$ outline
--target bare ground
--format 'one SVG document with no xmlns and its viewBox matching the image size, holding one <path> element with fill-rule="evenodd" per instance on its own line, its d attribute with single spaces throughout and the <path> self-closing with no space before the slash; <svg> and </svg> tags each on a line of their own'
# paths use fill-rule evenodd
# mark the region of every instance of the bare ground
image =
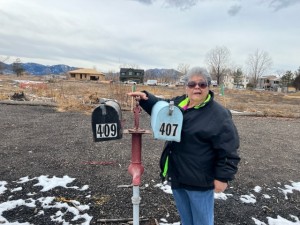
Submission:
<svg viewBox="0 0 300 225">
<path fill-rule="evenodd" d="M 131 184 L 131 178 L 127 171 L 131 155 L 131 135 L 124 135 L 122 140 L 97 143 L 92 141 L 91 119 L 90 115 L 68 112 L 59 113 L 53 107 L 0 104 L 0 181 L 7 181 L 9 190 L 19 186 L 13 182 L 24 176 L 34 177 L 45 175 L 61 177 L 65 175 L 76 178 L 72 185 L 82 186 L 87 184 L 90 188 L 86 191 L 79 193 L 71 189 L 57 188 L 45 193 L 39 192 L 40 187 L 35 187 L 33 191 L 30 181 L 23 185 L 23 190 L 17 192 L 11 197 L 11 193 L 6 192 L 0 196 L 0 203 L 12 199 L 27 198 L 26 193 L 35 191 L 39 196 L 48 195 L 73 199 L 90 205 L 90 209 L 87 213 L 93 216 L 92 224 L 96 224 L 98 219 L 109 218 L 127 218 L 132 216 L 132 188 L 121 188 L 116 186 Z M 240 154 L 242 158 L 236 180 L 232 182 L 225 194 L 233 194 L 226 200 L 216 200 L 215 211 L 215 225 L 221 225 L 254 224 L 253 217 L 267 224 L 267 217 L 275 218 L 279 215 L 290 220 L 290 214 L 300 218 L 300 191 L 295 191 L 287 196 L 287 200 L 280 189 L 285 189 L 284 185 L 289 185 L 293 182 L 300 182 L 300 143 L 299 136 L 300 118 L 252 117 L 234 115 L 234 120 L 239 132 L 241 141 Z M 153 139 L 151 135 L 144 135 L 142 154 L 145 171 L 142 177 L 140 215 L 146 218 L 167 218 L 168 222 L 178 222 L 179 218 L 171 195 L 165 193 L 154 185 L 160 183 L 158 163 L 162 148 L 163 142 Z M 29 222 L 33 224 L 58 224 L 51 221 L 49 217 L 54 212 L 46 211 L 44 215 L 35 215 L 35 210 L 24 207 L 20 207 L 6 212 L 2 215 L 10 221 Z M 123 112 L 126 128 L 133 128 L 132 112 Z M 248 204 L 241 202 L 240 196 L 252 194 L 256 197 L 256 203 Z M 140 127 L 150 130 L 149 116 L 142 112 Z M 259 194 L 253 190 L 255 186 L 259 186 L 263 189 Z M 263 194 L 268 194 L 271 198 L 265 199 Z M 92 198 L 85 198 L 89 193 Z M 70 224 L 80 224 L 80 222 L 73 222 Z"/>
</svg>

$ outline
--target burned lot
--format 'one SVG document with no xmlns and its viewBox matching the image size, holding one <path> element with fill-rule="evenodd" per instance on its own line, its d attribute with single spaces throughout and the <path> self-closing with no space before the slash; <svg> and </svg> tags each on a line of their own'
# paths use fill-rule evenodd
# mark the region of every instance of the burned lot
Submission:
<svg viewBox="0 0 300 225">
<path fill-rule="evenodd" d="M 16 221 L 31 224 L 62 224 L 59 219 L 67 221 L 71 224 L 96 224 L 99 219 L 127 218 L 132 216 L 132 189 L 125 186 L 131 184 L 131 178 L 127 171 L 130 162 L 131 152 L 131 135 L 125 135 L 119 140 L 97 143 L 93 142 L 91 125 L 91 116 L 82 113 L 58 112 L 53 107 L 0 104 L 0 207 L 0 223 Z M 216 199 L 215 224 L 219 225 L 256 224 L 260 221 L 266 224 L 272 219 L 284 218 L 294 224 L 300 216 L 300 193 L 299 189 L 300 151 L 299 129 L 300 125 L 300 118 L 250 117 L 234 115 L 234 120 L 239 132 L 241 141 L 240 154 L 242 158 L 237 176 L 221 199 Z M 142 177 L 140 215 L 147 219 L 154 218 L 158 220 L 164 218 L 170 223 L 178 222 L 179 218 L 171 195 L 164 192 L 159 186 L 160 182 L 158 162 L 162 148 L 163 142 L 153 139 L 152 135 L 143 135 L 142 158 L 145 171 Z M 74 178 L 70 183 L 42 191 L 41 178 L 55 178 L 66 179 Z M 126 110 L 123 114 L 125 121 L 125 128 L 133 128 L 133 113 Z M 150 117 L 142 111 L 140 123 L 141 128 L 150 129 Z M 63 208 L 53 207 L 47 208 L 41 200 L 52 196 L 52 205 L 65 204 Z M 78 210 L 79 216 L 75 217 L 68 205 Z M 15 206 L 10 208 L 5 203 L 14 201 Z M 74 201 L 79 202 L 81 206 L 73 207 Z M 33 204 L 26 207 L 26 202 Z M 24 204 L 20 200 L 18 205 L 16 201 L 22 199 Z"/>
</svg>

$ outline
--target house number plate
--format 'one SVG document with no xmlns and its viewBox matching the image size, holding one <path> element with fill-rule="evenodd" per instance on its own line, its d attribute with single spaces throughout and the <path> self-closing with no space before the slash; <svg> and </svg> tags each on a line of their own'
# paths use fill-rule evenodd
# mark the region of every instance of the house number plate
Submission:
<svg viewBox="0 0 300 225">
<path fill-rule="evenodd" d="M 99 138 L 106 138 L 117 137 L 117 123 L 108 123 L 106 124 L 96 124 L 96 137 Z"/>
</svg>

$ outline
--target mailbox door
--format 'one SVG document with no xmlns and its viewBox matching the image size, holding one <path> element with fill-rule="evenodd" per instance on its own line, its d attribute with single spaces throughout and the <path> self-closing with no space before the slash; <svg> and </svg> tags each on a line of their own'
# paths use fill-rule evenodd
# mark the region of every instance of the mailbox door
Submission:
<svg viewBox="0 0 300 225">
<path fill-rule="evenodd" d="M 181 138 L 181 134 L 183 118 L 183 115 L 181 111 L 178 107 L 174 106 L 174 108 L 172 114 L 168 113 L 170 112 L 169 104 L 165 102 L 166 103 L 162 103 L 158 102 L 154 107 L 152 110 L 151 117 L 151 125 L 153 132 L 154 138 L 162 140 L 173 141 L 180 142 Z"/>
<path fill-rule="evenodd" d="M 107 141 L 111 140 L 120 139 L 122 138 L 121 115 L 121 111 L 118 108 L 108 104 L 102 104 L 93 111 L 92 116 L 92 122 L 93 138 L 95 142 Z"/>
</svg>

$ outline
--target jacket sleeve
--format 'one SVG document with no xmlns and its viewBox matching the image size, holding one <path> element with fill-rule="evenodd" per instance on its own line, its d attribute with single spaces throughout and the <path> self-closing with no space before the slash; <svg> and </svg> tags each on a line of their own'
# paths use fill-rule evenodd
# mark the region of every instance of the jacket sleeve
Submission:
<svg viewBox="0 0 300 225">
<path fill-rule="evenodd" d="M 148 99 L 149 100 L 140 100 L 140 105 L 151 117 L 151 112 L 153 107 L 157 102 L 162 100 L 167 102 L 174 101 L 175 105 L 177 105 L 185 98 L 184 94 L 183 96 L 178 96 L 171 99 L 159 98 L 150 93 L 146 91 L 141 91 L 143 92 L 147 95 Z"/>
<path fill-rule="evenodd" d="M 233 180 L 236 173 L 238 169 L 238 165 L 240 158 L 238 153 L 239 143 L 239 136 L 236 128 L 231 118 L 227 118 L 220 126 L 216 135 L 213 140 L 213 147 L 216 152 L 215 175 L 215 179 L 225 182 Z"/>
<path fill-rule="evenodd" d="M 150 115 L 151 115 L 151 111 L 153 106 L 154 106 L 157 101 L 161 100 L 162 99 L 158 98 L 152 94 L 146 91 L 141 91 L 143 92 L 147 95 L 148 99 L 149 100 L 140 100 L 140 102 L 139 103 L 142 108 Z"/>
</svg>

